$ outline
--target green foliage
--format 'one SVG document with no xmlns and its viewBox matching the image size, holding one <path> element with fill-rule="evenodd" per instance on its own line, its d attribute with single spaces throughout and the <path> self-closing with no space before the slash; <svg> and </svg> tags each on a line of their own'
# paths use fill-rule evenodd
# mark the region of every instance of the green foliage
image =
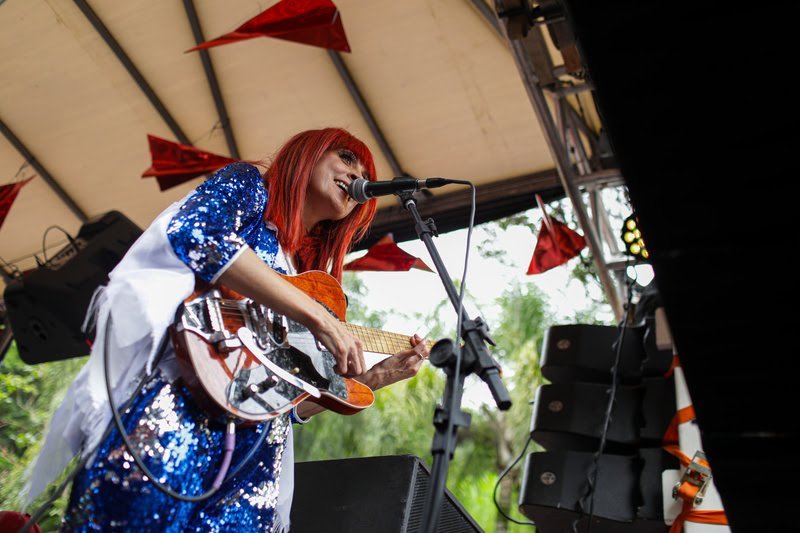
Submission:
<svg viewBox="0 0 800 533">
<path fill-rule="evenodd" d="M 13 343 L 0 367 L 0 471 L 3 482 L 0 486 L 0 510 L 22 510 L 23 504 L 20 493 L 24 483 L 23 477 L 25 470 L 38 453 L 47 424 L 73 378 L 85 362 L 85 358 L 67 360 L 27 366 L 19 357 L 16 347 Z M 57 530 L 66 502 L 66 493 L 39 523 L 45 531 Z M 55 483 L 29 509 L 35 509 L 51 495 L 56 487 Z"/>
<path fill-rule="evenodd" d="M 364 413 L 351 416 L 343 416 L 332 413 L 324 413 L 315 417 L 312 422 L 302 426 L 295 426 L 297 460 L 318 460 L 349 457 L 401 454 L 411 454 L 423 457 L 428 456 L 432 429 L 431 418 L 437 398 L 437 385 L 443 380 L 431 367 L 423 367 L 415 379 L 376 391 L 375 404 Z"/>
<path fill-rule="evenodd" d="M 379 328 L 385 321 L 385 317 L 383 313 L 369 309 L 364 301 L 367 294 L 367 290 L 362 280 L 353 272 L 348 271 L 343 273 L 343 284 L 347 297 L 347 321 L 368 327 Z"/>
</svg>

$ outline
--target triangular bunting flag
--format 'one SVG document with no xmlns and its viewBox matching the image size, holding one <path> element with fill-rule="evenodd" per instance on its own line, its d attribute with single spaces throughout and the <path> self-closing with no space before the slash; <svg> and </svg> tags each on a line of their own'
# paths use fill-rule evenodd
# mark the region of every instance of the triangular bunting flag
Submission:
<svg viewBox="0 0 800 533">
<path fill-rule="evenodd" d="M 584 237 L 569 228 L 566 224 L 548 216 L 540 197 L 536 195 L 538 202 L 543 214 L 543 219 L 539 230 L 537 242 L 527 271 L 528 275 L 540 273 L 561 265 L 577 255 L 586 245 Z"/>
<path fill-rule="evenodd" d="M 0 186 L 0 228 L 1 228 L 18 194 L 22 187 L 32 180 L 34 176 L 15 182 Z"/>
<path fill-rule="evenodd" d="M 161 191 L 163 191 L 202 175 L 210 173 L 237 160 L 207 152 L 188 146 L 161 139 L 152 135 L 148 135 L 152 162 L 152 166 L 143 173 L 141 177 L 156 177 Z"/>
<path fill-rule="evenodd" d="M 189 52 L 262 36 L 282 39 L 344 52 L 351 52 L 349 47 L 338 8 L 329 0 L 282 0 L 276 4 L 247 22 L 232 32 L 203 43 L 187 51 Z"/>
<path fill-rule="evenodd" d="M 411 255 L 399 248 L 396 244 L 391 233 L 383 237 L 370 248 L 366 255 L 343 266 L 343 270 L 360 271 L 407 271 L 413 268 L 433 272 L 422 260 Z"/>
</svg>

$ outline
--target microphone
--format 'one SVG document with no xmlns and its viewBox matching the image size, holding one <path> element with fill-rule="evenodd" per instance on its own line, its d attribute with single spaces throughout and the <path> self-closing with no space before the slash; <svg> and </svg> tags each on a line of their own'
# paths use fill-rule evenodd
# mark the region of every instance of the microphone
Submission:
<svg viewBox="0 0 800 533">
<path fill-rule="evenodd" d="M 348 185 L 347 191 L 350 196 L 359 203 L 364 203 L 371 198 L 393 194 L 399 192 L 411 192 L 426 188 L 437 188 L 454 182 L 444 178 L 431 178 L 420 180 L 409 177 L 396 177 L 388 181 L 376 181 L 372 182 L 362 178 L 357 178 Z"/>
</svg>

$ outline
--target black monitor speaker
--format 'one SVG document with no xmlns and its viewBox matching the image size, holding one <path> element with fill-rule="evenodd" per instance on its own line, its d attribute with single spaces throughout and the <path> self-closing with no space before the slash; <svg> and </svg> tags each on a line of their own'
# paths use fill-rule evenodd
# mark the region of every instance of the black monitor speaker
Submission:
<svg viewBox="0 0 800 533">
<path fill-rule="evenodd" d="M 8 283 L 4 293 L 4 298 L 9 320 L 21 359 L 30 365 L 82 356 L 89 353 L 88 339 L 81 331 L 86 311 L 96 288 L 108 281 L 108 275 L 143 231 L 119 211 L 110 211 L 83 224 L 75 238 L 43 265 Z"/>
<path fill-rule="evenodd" d="M 291 533 L 361 533 L 365 532 L 398 533 L 411 533 L 423 530 L 422 515 L 428 492 L 430 472 L 419 457 L 408 455 L 399 455 L 306 462 L 295 464 L 295 490 L 291 514 Z M 459 533 L 479 532 L 483 531 L 450 492 L 446 490 L 437 530 L 441 533 Z"/>
</svg>

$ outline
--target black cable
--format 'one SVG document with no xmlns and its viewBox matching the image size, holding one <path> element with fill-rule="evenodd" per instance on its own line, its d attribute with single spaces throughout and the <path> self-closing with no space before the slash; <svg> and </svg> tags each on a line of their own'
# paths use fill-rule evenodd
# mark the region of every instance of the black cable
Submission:
<svg viewBox="0 0 800 533">
<path fill-rule="evenodd" d="M 458 180 L 453 180 L 453 183 L 465 184 L 469 186 L 471 190 L 471 208 L 466 241 L 466 246 L 464 264 L 459 292 L 458 311 L 458 315 L 456 329 L 456 337 L 460 335 L 462 320 L 464 313 L 463 301 L 465 292 L 471 238 L 474 226 L 474 219 L 476 211 L 476 188 L 474 184 L 468 181 Z M 460 368 L 462 359 L 460 345 L 457 341 L 455 351 L 457 356 L 454 377 L 457 380 L 460 374 Z M 451 413 L 455 406 L 453 402 L 451 405 Z M 450 417 L 451 423 L 449 430 L 452 430 L 452 417 Z"/>
<path fill-rule="evenodd" d="M 501 507 L 497 499 L 497 492 L 502 480 L 513 467 L 519 462 L 526 452 L 528 447 L 533 440 L 530 434 L 520 454 L 516 457 L 514 461 L 503 470 L 499 476 L 496 482 L 493 493 L 493 499 L 495 506 L 502 516 L 507 520 L 520 525 L 525 525 L 536 526 L 535 522 L 527 521 L 520 521 L 507 514 Z"/>
<path fill-rule="evenodd" d="M 611 414 L 615 403 L 617 389 L 622 347 L 624 341 L 631 304 L 633 279 L 627 283 L 627 300 L 624 315 L 620 323 L 614 362 L 612 369 L 612 381 L 609 393 L 609 398 L 604 416 L 603 427 L 597 452 L 594 454 L 592 464 L 587 475 L 588 484 L 586 493 L 579 499 L 578 504 L 579 515 L 572 523 L 573 532 L 577 533 L 577 524 L 584 515 L 584 501 L 589 498 L 589 508 L 587 528 L 587 533 L 591 533 L 592 522 L 594 510 L 595 490 L 599 468 L 599 460 L 604 450 L 611 419 Z"/>
<path fill-rule="evenodd" d="M 42 252 L 45 264 L 48 261 L 46 249 L 46 238 L 50 230 L 55 229 L 59 230 L 65 234 L 69 242 L 75 250 L 76 253 L 80 251 L 75 240 L 65 229 L 60 226 L 56 225 L 52 225 L 44 230 L 42 241 Z"/>
<path fill-rule="evenodd" d="M 452 182 L 468 185 L 471 190 L 471 208 L 466 241 L 466 245 L 464 265 L 459 292 L 458 311 L 458 315 L 456 329 L 456 340 L 461 334 L 461 326 L 464 313 L 463 301 L 465 292 L 467 271 L 469 258 L 470 244 L 474 223 L 474 218 L 476 210 L 476 188 L 474 184 L 468 181 L 456 180 Z M 456 400 L 455 395 L 452 396 L 449 410 L 450 414 L 446 436 L 446 453 L 449 453 L 454 424 L 454 416 L 456 405 Z M 456 362 L 454 372 L 454 383 L 457 383 L 460 377 L 462 358 L 462 352 L 460 343 L 456 341 L 455 346 Z"/>
<path fill-rule="evenodd" d="M 105 383 L 115 424 L 129 453 L 133 458 L 136 464 L 158 490 L 178 500 L 189 502 L 198 502 L 206 500 L 216 493 L 223 484 L 233 478 L 250 459 L 255 452 L 262 444 L 268 432 L 265 427 L 258 439 L 247 455 L 227 478 L 219 484 L 214 486 L 205 493 L 193 496 L 188 496 L 177 493 L 165 485 L 159 482 L 136 452 L 129 439 L 120 415 L 113 401 L 108 368 L 109 357 L 108 352 L 108 338 L 112 320 L 109 314 L 106 325 L 106 332 L 104 342 L 104 361 Z M 162 338 L 159 351 L 164 352 L 169 335 L 165 333 Z"/>
</svg>

